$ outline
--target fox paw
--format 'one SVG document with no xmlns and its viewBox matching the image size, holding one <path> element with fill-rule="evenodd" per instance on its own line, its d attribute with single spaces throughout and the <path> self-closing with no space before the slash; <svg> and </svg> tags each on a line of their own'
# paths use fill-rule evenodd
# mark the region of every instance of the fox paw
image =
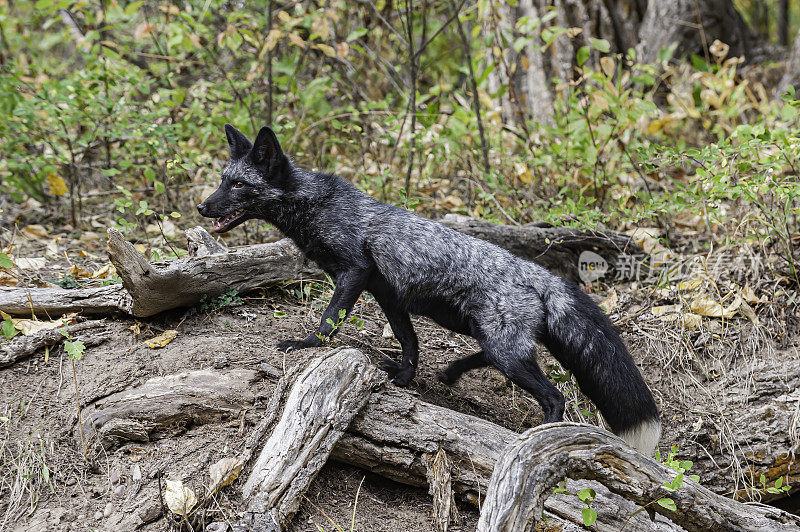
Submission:
<svg viewBox="0 0 800 532">
<path fill-rule="evenodd" d="M 276 346 L 278 350 L 288 353 L 292 351 L 297 350 L 304 349 L 309 347 L 313 347 L 304 340 L 286 340 L 279 342 Z"/>
<path fill-rule="evenodd" d="M 446 385 L 451 386 L 458 380 L 458 377 L 454 377 L 449 374 L 446 370 L 439 370 L 436 375 L 439 381 Z"/>
<path fill-rule="evenodd" d="M 403 387 L 407 386 L 415 376 L 416 370 L 413 366 L 405 366 L 392 360 L 386 359 L 379 362 L 379 367 L 388 374 L 389 379 L 398 386 Z"/>
</svg>

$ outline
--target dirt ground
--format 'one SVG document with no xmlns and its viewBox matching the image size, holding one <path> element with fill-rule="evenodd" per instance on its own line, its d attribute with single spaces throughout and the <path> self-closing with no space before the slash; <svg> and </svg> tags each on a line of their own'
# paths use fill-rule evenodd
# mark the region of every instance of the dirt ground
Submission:
<svg viewBox="0 0 800 532">
<path fill-rule="evenodd" d="M 72 364 L 59 347 L 24 360 L 0 371 L 0 443 L 5 451 L 0 474 L 10 496 L 0 503 L 0 531 L 167 530 L 169 526 L 162 514 L 159 480 L 180 480 L 200 493 L 210 465 L 222 458 L 237 455 L 271 393 L 277 377 L 266 375 L 253 384 L 257 410 L 245 417 L 199 426 L 176 426 L 173 433 L 147 443 L 128 443 L 86 463 L 78 432 Z M 141 384 L 152 377 L 205 368 L 257 368 L 263 361 L 283 372 L 322 350 L 281 353 L 273 346 L 282 339 L 304 337 L 315 328 L 331 287 L 295 282 L 242 295 L 243 301 L 230 306 L 175 310 L 147 320 L 120 316 L 106 319 L 112 339 L 87 350 L 76 366 L 80 400 L 83 408 L 109 395 Z M 417 532 L 433 530 L 431 498 L 424 490 L 407 487 L 346 465 L 329 462 L 312 485 L 292 525 L 292 531 L 344 530 Z M 474 340 L 443 330 L 425 319 L 415 319 L 421 350 L 420 369 L 411 387 L 423 400 L 487 419 L 518 432 L 541 423 L 540 407 L 493 369 L 481 369 L 466 375 L 452 388 L 439 383 L 434 374 L 449 361 L 475 351 Z M 693 412 L 675 398 L 676 384 L 688 370 L 706 376 L 717 369 L 698 366 L 698 359 L 670 358 L 661 351 L 680 350 L 682 338 L 661 346 L 652 339 L 665 331 L 638 318 L 652 303 L 650 292 L 630 288 L 621 294 L 613 318 L 658 400 L 665 422 L 662 442 L 671 442 L 691 423 Z M 334 344 L 360 348 L 376 362 L 383 356 L 399 356 L 399 345 L 385 330 L 386 321 L 372 297 L 364 295 L 353 310 L 357 322 L 344 325 Z M 207 511 L 207 522 L 236 522 L 241 506 L 240 480 L 222 491 L 216 506 Z M 599 423 L 570 382 L 558 385 L 567 397 L 567 419 Z M 474 530 L 478 515 L 474 508 L 458 505 L 460 517 L 450 530 Z M 168 329 L 177 329 L 178 337 L 161 349 L 149 349 L 142 342 Z M 559 371 L 552 359 L 544 352 L 541 358 L 545 372 Z M 743 338 L 754 333 L 739 319 L 736 334 Z M 784 349 L 797 349 L 796 330 Z M 753 357 L 775 353 L 775 343 L 767 338 L 771 349 Z M 708 360 L 732 362 L 722 355 Z M 89 258 L 83 260 L 100 264 L 103 259 Z M 708 404 L 692 405 L 702 411 Z"/>
</svg>

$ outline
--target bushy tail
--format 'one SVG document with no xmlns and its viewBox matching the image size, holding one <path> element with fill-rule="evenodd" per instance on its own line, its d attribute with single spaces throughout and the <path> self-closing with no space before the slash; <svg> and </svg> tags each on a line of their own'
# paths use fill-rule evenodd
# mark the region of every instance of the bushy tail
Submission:
<svg viewBox="0 0 800 532">
<path fill-rule="evenodd" d="M 641 453 L 651 456 L 659 441 L 661 430 L 659 411 L 648 387 L 621 339 L 603 312 L 578 286 L 560 280 L 551 284 L 544 298 L 546 321 L 541 341 L 562 365 L 574 374 L 582 392 L 589 397 L 598 408 L 613 431 Z"/>
</svg>

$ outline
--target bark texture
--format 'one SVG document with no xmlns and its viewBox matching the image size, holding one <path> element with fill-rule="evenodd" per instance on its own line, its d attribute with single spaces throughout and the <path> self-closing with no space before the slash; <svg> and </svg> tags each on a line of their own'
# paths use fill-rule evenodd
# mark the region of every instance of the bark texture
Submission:
<svg viewBox="0 0 800 532">
<path fill-rule="evenodd" d="M 565 477 L 591 479 L 601 482 L 612 492 L 664 515 L 688 531 L 705 532 L 711 530 L 740 531 L 800 531 L 800 517 L 765 505 L 745 505 L 716 494 L 688 478 L 684 478 L 682 488 L 668 492 L 663 485 L 672 482 L 676 475 L 675 471 L 636 452 L 615 436 L 598 428 L 569 423 L 558 423 L 536 427 L 525 432 L 504 450 L 494 470 L 478 526 L 478 532 L 532 531 L 541 520 L 544 503 L 560 481 Z M 655 502 L 664 497 L 672 499 L 676 507 L 674 511 Z"/>
<path fill-rule="evenodd" d="M 747 62 L 757 63 L 773 57 L 779 50 L 775 47 L 770 45 L 762 38 L 754 34 L 741 17 L 730 0 L 647 0 L 648 7 L 639 29 L 639 42 L 637 46 L 637 58 L 644 62 L 651 62 L 656 60 L 660 49 L 667 48 L 674 43 L 678 44 L 676 51 L 677 55 L 685 55 L 691 52 L 703 56 L 707 53 L 708 46 L 717 39 L 730 46 L 729 57 L 744 57 Z"/>
<path fill-rule="evenodd" d="M 83 430 L 86 437 L 94 438 L 107 450 L 128 441 L 144 442 L 182 432 L 189 426 L 221 421 L 240 416 L 245 408 L 252 405 L 255 399 L 249 385 L 257 376 L 256 371 L 239 369 L 223 372 L 211 368 L 163 376 L 150 379 L 140 386 L 116 393 L 96 401 L 83 410 Z"/>
<path fill-rule="evenodd" d="M 327 460 L 331 450 L 377 386 L 383 381 L 377 369 L 362 352 L 352 349 L 335 350 L 313 360 L 298 377 L 285 400 L 280 402 L 281 417 L 264 446 L 243 489 L 243 496 L 250 501 L 245 514 L 236 529 L 256 532 L 284 530 L 297 510 L 308 487 Z"/>
</svg>

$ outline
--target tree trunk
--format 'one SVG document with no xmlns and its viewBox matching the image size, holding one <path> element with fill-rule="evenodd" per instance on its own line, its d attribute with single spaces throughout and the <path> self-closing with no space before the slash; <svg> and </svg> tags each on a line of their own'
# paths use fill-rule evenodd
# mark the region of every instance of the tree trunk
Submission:
<svg viewBox="0 0 800 532">
<path fill-rule="evenodd" d="M 795 38 L 785 63 L 785 72 L 779 83 L 778 90 L 778 95 L 784 94 L 788 90 L 789 86 L 793 86 L 796 91 L 800 92 L 800 30 Z M 799 95 L 794 98 L 800 98 Z"/>
<path fill-rule="evenodd" d="M 638 60 L 645 62 L 652 62 L 656 60 L 660 50 L 677 42 L 676 55 L 681 56 L 693 53 L 708 58 L 708 47 L 717 39 L 730 46 L 729 57 L 743 56 L 746 62 L 753 63 L 763 62 L 767 58 L 774 57 L 778 49 L 753 33 L 736 10 L 731 0 L 648 0 L 648 8 L 639 29 L 639 42 L 636 48 Z"/>
<path fill-rule="evenodd" d="M 590 37 L 609 41 L 611 52 L 624 53 L 634 48 L 640 62 L 655 62 L 660 50 L 677 42 L 677 55 L 696 54 L 707 57 L 708 46 L 717 39 L 731 46 L 730 56 L 744 56 L 746 62 L 756 63 L 780 58 L 781 50 L 753 33 L 735 9 L 731 0 L 521 0 L 517 3 L 490 1 L 481 16 L 484 35 L 493 35 L 496 45 L 487 51 L 486 63 L 494 66 L 487 79 L 490 94 L 501 92 L 500 105 L 505 123 L 516 126 L 524 135 L 531 135 L 526 120 L 551 123 L 555 103 L 559 96 L 551 80 L 555 78 L 567 83 L 577 77 L 576 53 L 581 47 L 590 45 Z M 543 51 L 542 34 L 555 26 L 571 29 L 568 34 L 558 37 Z M 588 61 L 590 65 L 597 65 L 601 54 L 593 49 Z M 552 9 L 556 16 L 547 18 Z M 537 24 L 530 23 L 547 19 Z"/>
</svg>

